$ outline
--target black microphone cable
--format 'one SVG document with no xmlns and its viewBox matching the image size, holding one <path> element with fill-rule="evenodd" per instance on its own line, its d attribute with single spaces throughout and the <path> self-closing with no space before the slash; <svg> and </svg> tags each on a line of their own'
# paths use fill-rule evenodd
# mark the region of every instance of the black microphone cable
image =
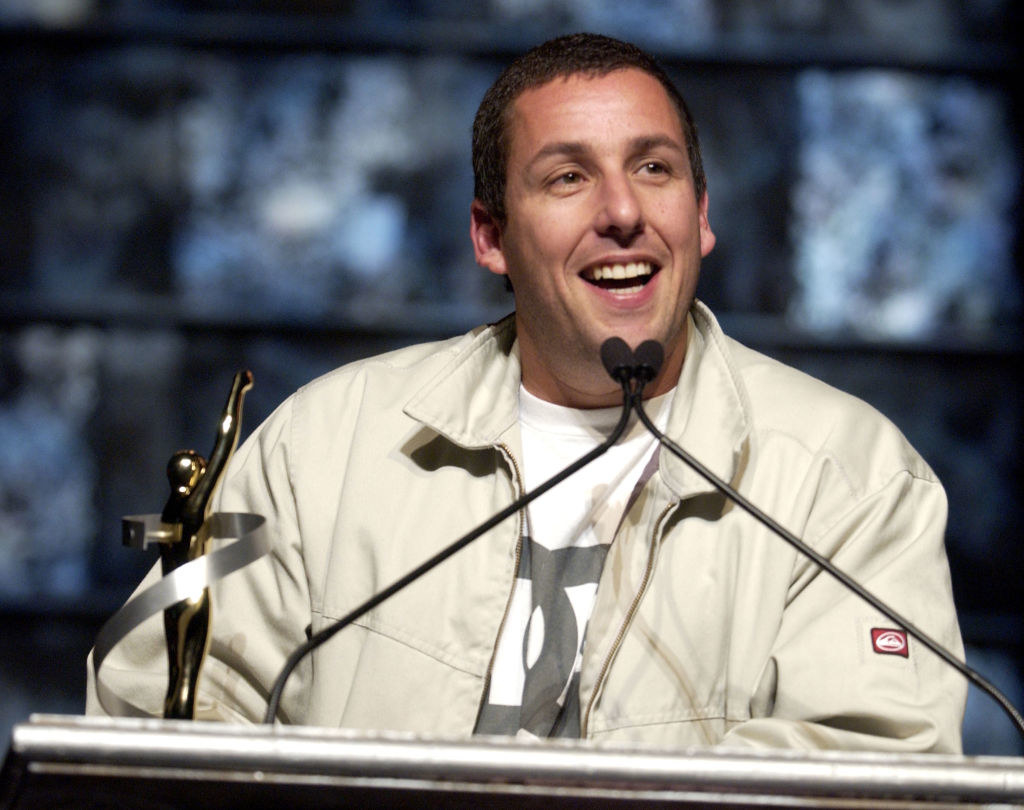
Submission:
<svg viewBox="0 0 1024 810">
<path fill-rule="evenodd" d="M 643 387 L 656 377 L 662 364 L 664 352 L 661 344 L 651 339 L 638 345 L 632 364 L 627 360 L 620 361 L 624 367 L 632 367 L 631 375 L 636 382 L 632 400 L 632 407 L 645 427 L 655 436 L 660 443 L 723 494 L 762 524 L 824 570 L 962 674 L 968 680 L 995 700 L 1010 718 L 1020 734 L 1024 738 L 1024 719 L 1004 694 L 979 673 L 957 658 L 950 652 L 843 571 L 761 510 L 658 429 L 645 413 L 642 402 Z"/>
<path fill-rule="evenodd" d="M 524 494 L 489 519 L 428 559 L 420 565 L 331 624 L 314 634 L 290 654 L 272 686 L 263 723 L 272 725 L 276 716 L 286 681 L 302 658 L 358 619 L 506 519 L 522 509 L 535 499 L 609 450 L 625 432 L 633 402 L 631 386 L 632 370 L 632 353 L 623 340 L 617 339 L 621 345 L 615 344 L 606 352 L 603 345 L 601 356 L 607 370 L 622 387 L 623 395 L 622 412 L 618 422 L 609 435 L 602 443 L 529 492 Z"/>
</svg>

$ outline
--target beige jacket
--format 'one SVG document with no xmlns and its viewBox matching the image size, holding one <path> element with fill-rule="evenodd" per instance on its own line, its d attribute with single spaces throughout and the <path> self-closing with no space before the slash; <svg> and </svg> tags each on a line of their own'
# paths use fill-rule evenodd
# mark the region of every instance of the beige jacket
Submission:
<svg viewBox="0 0 1024 810">
<path fill-rule="evenodd" d="M 625 517 L 606 561 L 586 639 L 580 684 L 583 735 L 600 741 L 957 752 L 967 685 L 958 674 L 912 639 L 907 657 L 875 651 L 871 631 L 891 624 L 713 490 L 665 450 L 656 472 Z M 498 511 L 521 492 L 516 398 L 520 377 L 512 319 L 445 342 L 412 347 L 340 368 L 303 388 L 283 404 L 236 453 L 219 496 L 218 509 L 265 514 L 277 541 L 271 555 L 218 582 L 213 592 L 214 632 L 201 687 L 198 717 L 259 722 L 269 688 L 287 655 L 305 639 L 307 626 L 317 631 Z M 915 623 L 962 657 L 943 541 L 946 501 L 939 481 L 896 429 L 868 405 L 727 339 L 706 307 L 693 307 L 686 358 L 667 432 L 717 474 Z M 281 708 L 287 722 L 468 737 L 473 730 L 511 590 L 522 536 L 521 520 L 512 517 L 315 651 L 290 679 Z M 161 624 L 155 617 L 109 655 L 100 675 L 118 694 L 158 714 L 166 682 Z M 88 711 L 99 711 L 90 669 Z"/>
</svg>

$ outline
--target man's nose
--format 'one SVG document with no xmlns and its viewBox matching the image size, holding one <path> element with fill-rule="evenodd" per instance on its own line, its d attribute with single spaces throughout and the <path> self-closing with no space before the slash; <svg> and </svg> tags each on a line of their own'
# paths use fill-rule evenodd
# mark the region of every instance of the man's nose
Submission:
<svg viewBox="0 0 1024 810">
<path fill-rule="evenodd" d="M 600 234 L 614 239 L 620 243 L 627 243 L 644 230 L 644 220 L 641 202 L 627 176 L 610 176 L 606 175 L 601 182 L 599 206 L 595 223 L 595 228 Z"/>
</svg>

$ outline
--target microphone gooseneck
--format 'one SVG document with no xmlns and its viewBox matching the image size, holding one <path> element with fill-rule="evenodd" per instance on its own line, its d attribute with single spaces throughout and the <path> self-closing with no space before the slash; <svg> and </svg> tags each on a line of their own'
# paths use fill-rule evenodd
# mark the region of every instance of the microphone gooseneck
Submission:
<svg viewBox="0 0 1024 810">
<path fill-rule="evenodd" d="M 601 350 L 601 356 L 609 373 L 620 383 L 623 392 L 622 409 L 619 421 L 605 440 L 593 449 L 531 491 L 524 494 L 480 525 L 446 547 L 401 578 L 368 599 L 344 616 L 311 636 L 288 656 L 269 693 L 264 723 L 272 724 L 276 717 L 286 681 L 302 658 L 358 619 L 509 517 L 524 508 L 535 499 L 609 450 L 625 432 L 633 403 L 630 382 L 634 374 L 631 362 L 633 354 L 625 342 L 617 338 L 605 342 Z M 606 350 L 606 346 L 616 339 L 621 346 L 614 344 Z"/>
<path fill-rule="evenodd" d="M 948 650 L 898 613 L 887 604 L 756 506 L 658 429 L 647 415 L 643 407 L 642 396 L 644 385 L 658 375 L 663 357 L 663 347 L 655 341 L 649 340 L 639 344 L 631 362 L 620 361 L 622 366 L 630 369 L 632 393 L 631 404 L 639 419 L 660 443 L 718 490 L 763 525 L 840 582 L 844 586 L 899 626 L 996 701 L 1009 717 L 1024 738 L 1024 717 L 999 690 L 979 673 L 957 658 Z"/>
</svg>

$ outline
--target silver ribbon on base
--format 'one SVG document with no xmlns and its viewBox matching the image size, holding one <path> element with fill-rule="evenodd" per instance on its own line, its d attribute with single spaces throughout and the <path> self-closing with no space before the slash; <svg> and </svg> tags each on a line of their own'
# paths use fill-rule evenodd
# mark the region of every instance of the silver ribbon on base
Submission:
<svg viewBox="0 0 1024 810">
<path fill-rule="evenodd" d="M 109 714 L 120 716 L 149 717 L 153 715 L 107 689 L 99 679 L 99 671 L 105 658 L 122 639 L 147 619 L 183 600 L 195 597 L 214 582 L 266 555 L 272 547 L 264 516 L 248 513 L 214 513 L 204 522 L 200 531 L 212 539 L 233 541 L 180 566 L 132 598 L 102 626 L 96 638 L 93 654 L 93 674 L 100 706 Z M 162 522 L 159 514 L 127 516 L 123 520 L 123 532 L 126 544 L 142 547 L 164 540 L 178 528 Z"/>
</svg>

